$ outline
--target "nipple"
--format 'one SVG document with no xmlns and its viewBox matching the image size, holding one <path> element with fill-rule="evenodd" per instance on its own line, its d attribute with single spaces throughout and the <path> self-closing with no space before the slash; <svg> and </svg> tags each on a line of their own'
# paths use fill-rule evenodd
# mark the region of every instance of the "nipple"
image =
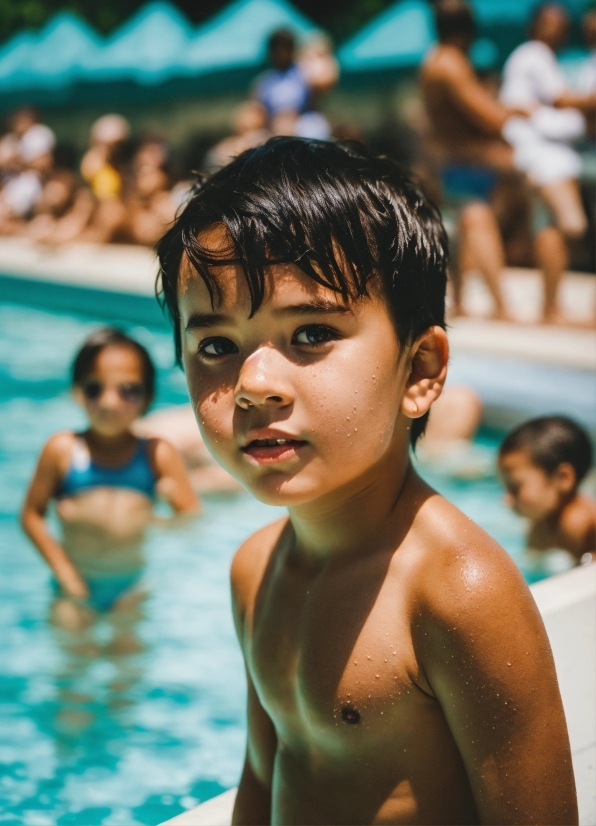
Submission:
<svg viewBox="0 0 596 826">
<path fill-rule="evenodd" d="M 349 706 L 345 706 L 342 710 L 341 715 L 343 720 L 347 723 L 353 725 L 360 723 L 360 713 L 356 710 Z"/>
</svg>

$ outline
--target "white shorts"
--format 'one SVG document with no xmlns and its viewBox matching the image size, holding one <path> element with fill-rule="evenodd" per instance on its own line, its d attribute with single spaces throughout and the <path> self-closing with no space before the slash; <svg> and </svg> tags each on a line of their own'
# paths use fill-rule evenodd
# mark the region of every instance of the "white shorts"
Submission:
<svg viewBox="0 0 596 826">
<path fill-rule="evenodd" d="M 539 186 L 544 186 L 579 177 L 582 167 L 581 158 L 575 150 L 562 141 L 550 140 L 540 133 L 531 120 L 516 117 L 508 120 L 503 129 L 503 137 L 514 149 L 514 163 L 517 169 L 525 173 L 533 184 Z M 559 125 L 564 127 L 562 120 Z M 549 126 L 553 127 L 552 120 Z"/>
</svg>

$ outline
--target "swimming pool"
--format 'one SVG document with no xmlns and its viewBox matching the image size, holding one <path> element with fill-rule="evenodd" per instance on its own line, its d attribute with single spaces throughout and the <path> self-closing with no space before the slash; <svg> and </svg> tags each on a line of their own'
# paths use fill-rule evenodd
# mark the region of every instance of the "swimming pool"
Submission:
<svg viewBox="0 0 596 826">
<path fill-rule="evenodd" d="M 19 529 L 16 517 L 40 447 L 52 431 L 80 427 L 84 420 L 68 394 L 67 378 L 70 359 L 79 342 L 104 319 L 6 304 L 0 308 L 0 654 L 2 661 L 0 684 L 0 824 L 33 826 L 109 824 L 113 826 L 155 824 L 215 795 L 237 782 L 244 751 L 244 677 L 229 610 L 228 567 L 235 548 L 251 531 L 278 516 L 279 510 L 258 503 L 248 495 L 206 498 L 204 516 L 197 524 L 174 530 L 153 530 L 147 544 L 147 581 L 150 594 L 132 634 L 134 645 L 118 648 L 112 644 L 115 632 L 109 621 L 100 622 L 89 637 L 75 644 L 47 624 L 50 595 L 48 571 Z M 433 484 L 494 536 L 520 561 L 523 524 L 502 506 L 500 485 L 491 474 L 473 483 L 424 472 Z M 183 374 L 173 366 L 173 349 L 167 329 L 125 325 L 149 348 L 159 368 L 158 407 L 187 401 Z M 494 455 L 499 433 L 480 433 L 479 447 Z"/>
</svg>

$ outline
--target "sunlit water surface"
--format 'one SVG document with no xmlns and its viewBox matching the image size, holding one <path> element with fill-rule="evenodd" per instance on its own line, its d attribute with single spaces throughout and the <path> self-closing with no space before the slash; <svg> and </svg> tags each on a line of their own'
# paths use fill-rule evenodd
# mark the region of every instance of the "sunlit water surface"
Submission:
<svg viewBox="0 0 596 826">
<path fill-rule="evenodd" d="M 247 495 L 205 498 L 205 514 L 196 524 L 174 531 L 154 530 L 148 540 L 146 586 L 149 594 L 137 622 L 124 630 L 105 618 L 83 639 L 72 638 L 47 623 L 51 598 L 48 569 L 18 528 L 17 515 L 40 448 L 47 437 L 57 430 L 82 427 L 84 420 L 68 393 L 68 367 L 78 344 L 103 320 L 43 311 L 16 305 L 0 306 L 0 813 L 0 826 L 60 824 L 155 824 L 237 783 L 244 750 L 244 677 L 230 613 L 227 571 L 235 548 L 251 532 L 281 514 Z M 444 473 L 425 474 L 431 483 L 498 539 L 522 566 L 523 524 L 501 505 L 502 490 L 493 474 L 476 481 L 456 481 Z M 159 367 L 158 407 L 187 401 L 183 374 L 173 366 L 173 348 L 167 330 L 129 326 L 129 332 L 147 346 Z M 479 450 L 492 461 L 498 434 L 480 434 Z"/>
</svg>

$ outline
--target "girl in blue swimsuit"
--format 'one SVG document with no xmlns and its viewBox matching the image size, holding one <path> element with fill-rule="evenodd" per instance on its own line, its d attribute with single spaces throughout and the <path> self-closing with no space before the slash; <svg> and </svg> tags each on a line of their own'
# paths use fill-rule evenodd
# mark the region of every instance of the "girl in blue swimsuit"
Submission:
<svg viewBox="0 0 596 826">
<path fill-rule="evenodd" d="M 51 437 L 43 448 L 22 511 L 23 528 L 53 571 L 57 600 L 54 613 L 59 622 L 73 627 L 87 610 L 104 611 L 126 600 L 141 576 L 143 567 L 142 547 L 145 528 L 152 517 L 152 506 L 157 493 L 167 499 L 176 514 L 198 514 L 200 506 L 188 479 L 182 458 L 173 446 L 161 438 L 139 439 L 131 430 L 134 421 L 148 409 L 154 394 L 155 369 L 145 348 L 118 329 L 107 327 L 96 332 L 87 339 L 74 360 L 72 382 L 74 395 L 87 414 L 90 426 L 83 433 L 61 432 Z M 61 542 L 51 536 L 45 520 L 46 509 L 52 499 L 57 500 L 57 511 L 62 527 Z"/>
</svg>

